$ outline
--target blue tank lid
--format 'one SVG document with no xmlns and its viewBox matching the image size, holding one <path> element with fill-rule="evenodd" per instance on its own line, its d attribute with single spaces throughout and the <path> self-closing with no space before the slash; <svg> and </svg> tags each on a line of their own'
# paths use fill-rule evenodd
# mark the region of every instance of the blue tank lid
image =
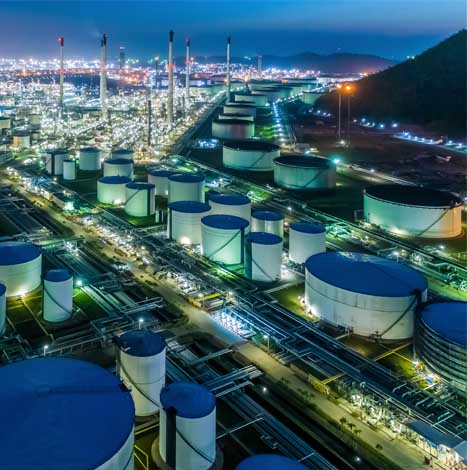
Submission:
<svg viewBox="0 0 467 470">
<path fill-rule="evenodd" d="M 425 291 L 427 287 L 427 282 L 424 276 L 416 270 L 392 260 L 362 253 L 342 252 L 327 252 L 317 254 L 308 258 L 305 265 L 308 272 L 322 281 L 346 290 L 368 295 L 387 297 L 405 297 L 414 294 L 415 290 Z"/>
<path fill-rule="evenodd" d="M 274 245 L 278 244 L 282 242 L 282 238 L 278 235 L 266 232 L 250 232 L 247 236 L 247 241 L 251 243 L 261 244 L 266 245 Z"/>
<path fill-rule="evenodd" d="M 167 385 L 161 390 L 160 399 L 162 407 L 165 409 L 172 407 L 177 410 L 177 416 L 184 418 L 194 419 L 204 417 L 210 414 L 214 410 L 216 403 L 215 396 L 205 387 L 197 383 L 179 382 Z"/>
<path fill-rule="evenodd" d="M 115 342 L 119 347 L 123 351 L 127 354 L 132 356 L 143 357 L 152 356 L 161 353 L 166 347 L 164 338 L 160 334 L 147 330 L 132 330 L 134 331 L 129 331 L 116 338 Z"/>
<path fill-rule="evenodd" d="M 27 262 L 37 258 L 37 257 L 41 255 L 41 248 L 38 246 L 31 243 L 25 242 L 10 241 L 8 242 L 0 242 L 0 265 L 13 265 Z"/>
<path fill-rule="evenodd" d="M 98 181 L 105 184 L 127 184 L 132 181 L 131 180 L 131 179 L 125 176 L 106 176 L 99 178 Z"/>
<path fill-rule="evenodd" d="M 76 359 L 47 357 L 21 361 L 0 368 L 0 403 L 0 425 L 3 430 L 0 445 L 4 468 L 23 470 L 27 469 L 46 470 L 78 470 L 98 468 L 110 459 L 125 443 L 133 431 L 135 412 L 131 393 L 123 388 L 119 379 L 97 365 Z"/>
<path fill-rule="evenodd" d="M 84 147 L 80 149 L 80 152 L 93 153 L 97 153 L 101 151 L 99 148 L 95 147 Z"/>
<path fill-rule="evenodd" d="M 269 211 L 265 210 L 263 211 L 256 211 L 252 213 L 252 217 L 259 220 L 276 221 L 283 220 L 284 217 L 280 213 L 273 211 Z"/>
<path fill-rule="evenodd" d="M 130 189 L 142 190 L 146 190 L 154 189 L 155 187 L 155 185 L 151 183 L 139 182 L 131 182 L 127 184 L 126 187 Z"/>
<path fill-rule="evenodd" d="M 467 349 L 467 302 L 457 301 L 449 301 L 447 302 L 439 302 L 428 304 L 422 309 L 422 319 L 427 326 L 448 340 L 461 346 Z"/>
<path fill-rule="evenodd" d="M 132 164 L 134 163 L 132 159 L 118 158 L 114 159 L 108 159 L 104 160 L 104 163 L 107 164 L 114 164 L 119 165 L 128 164 Z"/>
<path fill-rule="evenodd" d="M 316 234 L 325 232 L 326 231 L 324 226 L 320 224 L 314 224 L 306 222 L 298 222 L 290 224 L 290 228 L 296 231 L 304 233 Z"/>
<path fill-rule="evenodd" d="M 169 209 L 173 210 L 177 212 L 190 213 L 202 213 L 207 212 L 212 208 L 209 204 L 196 201 L 179 201 L 168 204 Z"/>
<path fill-rule="evenodd" d="M 230 194 L 214 193 L 208 195 L 209 200 L 219 204 L 230 205 L 243 205 L 250 204 L 251 200 L 247 196 L 239 194 Z"/>
<path fill-rule="evenodd" d="M 6 292 L 6 286 L 4 284 L 0 283 L 0 296 L 3 296 Z"/>
<path fill-rule="evenodd" d="M 164 177 L 168 177 L 175 174 L 179 174 L 178 172 L 174 170 L 163 169 L 159 169 L 157 170 L 153 170 L 148 173 L 153 176 Z"/>
<path fill-rule="evenodd" d="M 170 175 L 169 178 L 171 181 L 180 182 L 192 183 L 205 181 L 205 179 L 204 175 L 192 173 L 177 173 Z"/>
<path fill-rule="evenodd" d="M 201 219 L 202 224 L 206 225 L 213 228 L 226 229 L 234 229 L 239 230 L 247 227 L 250 224 L 247 220 L 237 216 L 220 214 L 213 215 L 209 215 Z"/>
<path fill-rule="evenodd" d="M 52 282 L 60 282 L 68 280 L 72 278 L 72 276 L 67 270 L 63 269 L 50 269 L 46 274 L 44 278 L 46 280 Z"/>
<path fill-rule="evenodd" d="M 280 455 L 268 454 L 258 454 L 250 457 L 242 461 L 236 468 L 236 470 L 307 470 L 307 467 L 296 461 Z"/>
</svg>

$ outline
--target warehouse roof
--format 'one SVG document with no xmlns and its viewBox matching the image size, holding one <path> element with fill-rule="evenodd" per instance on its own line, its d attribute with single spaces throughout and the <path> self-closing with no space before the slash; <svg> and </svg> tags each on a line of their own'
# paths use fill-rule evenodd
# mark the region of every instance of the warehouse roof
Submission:
<svg viewBox="0 0 467 470">
<path fill-rule="evenodd" d="M 30 261 L 37 258 L 41 253 L 41 249 L 39 246 L 26 242 L 22 242 L 13 241 L 9 242 L 0 242 L 0 265 L 11 265 L 23 263 Z"/>
<path fill-rule="evenodd" d="M 237 216 L 220 214 L 213 215 L 209 215 L 200 219 L 203 224 L 213 228 L 226 229 L 235 230 L 233 229 L 239 230 L 247 227 L 250 224 L 247 220 Z"/>
<path fill-rule="evenodd" d="M 193 419 L 204 417 L 208 415 L 214 410 L 216 403 L 214 394 L 203 386 L 195 383 L 180 382 L 167 385 L 162 389 L 160 396 L 161 403 L 164 409 L 172 407 L 175 408 L 179 417 Z"/>
<path fill-rule="evenodd" d="M 177 212 L 190 213 L 201 213 L 209 211 L 212 207 L 208 204 L 196 201 L 179 201 L 168 204 L 168 208 Z"/>
<path fill-rule="evenodd" d="M 115 339 L 115 342 L 122 351 L 129 355 L 139 357 L 146 357 L 155 355 L 160 353 L 164 350 L 166 346 L 164 338 L 160 334 L 147 330 L 133 330 L 125 333 Z"/>
</svg>

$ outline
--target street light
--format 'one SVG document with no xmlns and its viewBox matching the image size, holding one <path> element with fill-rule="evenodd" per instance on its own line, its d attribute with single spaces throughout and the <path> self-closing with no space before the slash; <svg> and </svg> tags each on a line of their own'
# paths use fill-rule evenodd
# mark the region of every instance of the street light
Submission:
<svg viewBox="0 0 467 470">
<path fill-rule="evenodd" d="M 344 87 L 345 94 L 346 93 L 348 98 L 347 105 L 347 136 L 350 132 L 350 101 L 351 95 L 354 90 L 354 88 L 352 85 L 348 84 Z"/>
<path fill-rule="evenodd" d="M 49 345 L 44 345 L 43 350 L 43 355 L 45 358 L 46 354 L 46 353 L 49 347 Z"/>
<path fill-rule="evenodd" d="M 141 317 L 138 321 L 138 329 L 141 330 L 141 327 L 144 322 L 144 319 L 142 318 Z"/>
<path fill-rule="evenodd" d="M 263 338 L 266 342 L 267 340 L 267 348 L 269 352 L 270 349 L 270 339 L 269 335 L 263 335 Z"/>
<path fill-rule="evenodd" d="M 337 84 L 336 87 L 338 90 L 338 129 L 337 131 L 338 137 L 339 140 L 341 136 L 341 103 L 342 99 L 341 90 L 342 86 L 341 84 Z"/>
</svg>

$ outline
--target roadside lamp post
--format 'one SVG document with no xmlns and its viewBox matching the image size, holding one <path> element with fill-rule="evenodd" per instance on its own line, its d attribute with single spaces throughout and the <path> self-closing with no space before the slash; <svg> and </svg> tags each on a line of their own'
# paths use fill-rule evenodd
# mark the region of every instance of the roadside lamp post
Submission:
<svg viewBox="0 0 467 470">
<path fill-rule="evenodd" d="M 140 331 L 143 323 L 144 323 L 144 319 L 140 318 L 138 321 L 138 328 Z"/>
<path fill-rule="evenodd" d="M 347 99 L 348 97 L 347 104 L 347 128 L 346 132 L 348 136 L 350 132 L 350 103 L 351 95 L 354 89 L 352 85 L 348 84 L 349 85 L 346 85 L 344 89 L 347 94 Z"/>
<path fill-rule="evenodd" d="M 336 87 L 338 91 L 338 123 L 337 134 L 339 140 L 341 136 L 341 108 L 342 96 L 341 91 L 342 85 L 338 84 L 337 85 Z"/>
<path fill-rule="evenodd" d="M 269 335 L 263 335 L 263 338 L 266 342 L 267 340 L 267 347 L 269 353 L 270 350 L 270 339 Z"/>
<path fill-rule="evenodd" d="M 45 358 L 46 354 L 46 353 L 49 347 L 48 345 L 44 345 L 43 350 L 43 355 Z"/>
</svg>

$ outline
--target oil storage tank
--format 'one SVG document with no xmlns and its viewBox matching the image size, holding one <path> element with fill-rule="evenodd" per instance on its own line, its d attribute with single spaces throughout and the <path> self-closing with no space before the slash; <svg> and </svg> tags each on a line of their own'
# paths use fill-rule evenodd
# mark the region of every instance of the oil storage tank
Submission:
<svg viewBox="0 0 467 470">
<path fill-rule="evenodd" d="M 100 203 L 116 205 L 120 205 L 126 202 L 126 185 L 131 182 L 130 178 L 123 176 L 105 176 L 98 179 L 97 184 L 97 198 Z"/>
<path fill-rule="evenodd" d="M 257 112 L 256 106 L 252 104 L 235 102 L 230 102 L 223 106 L 223 114 L 249 114 L 256 118 Z"/>
<path fill-rule="evenodd" d="M 238 264 L 243 264 L 244 260 L 244 243 L 246 230 L 249 226 L 249 222 L 242 218 L 230 215 L 209 215 L 201 219 L 202 252 L 204 256 L 213 261 L 229 265 Z"/>
<path fill-rule="evenodd" d="M 0 283 L 4 284 L 6 288 L 6 294 L 8 297 L 22 295 L 34 290 L 41 285 L 42 255 L 40 247 L 31 243 L 25 242 L 10 241 L 6 242 L 0 242 Z"/>
<path fill-rule="evenodd" d="M 133 160 L 125 159 L 110 159 L 104 160 L 103 167 L 103 176 L 123 176 L 128 178 L 132 180 L 134 176 L 133 165 Z"/>
<path fill-rule="evenodd" d="M 0 336 L 4 334 L 6 327 L 6 288 L 4 284 L 0 282 Z"/>
<path fill-rule="evenodd" d="M 431 238 L 451 238 L 462 234 L 462 201 L 452 193 L 425 188 L 392 184 L 367 187 L 364 192 L 364 216 L 366 221 L 392 233 L 414 237 Z"/>
<path fill-rule="evenodd" d="M 147 330 L 133 330 L 125 333 L 114 339 L 117 347 L 117 370 L 123 382 L 131 392 L 135 407 L 136 416 L 149 416 L 159 411 L 160 393 L 165 384 L 166 366 L 166 346 L 164 338 L 158 333 Z"/>
<path fill-rule="evenodd" d="M 216 138 L 223 139 L 248 139 L 254 137 L 255 129 L 254 122 L 247 121 L 240 119 L 216 119 L 212 121 L 212 136 Z"/>
<path fill-rule="evenodd" d="M 262 107 L 267 106 L 268 100 L 266 95 L 260 94 L 235 93 L 234 98 L 235 102 L 241 102 L 239 103 L 245 102 L 249 104 L 253 104 L 256 106 Z"/>
<path fill-rule="evenodd" d="M 467 392 L 467 302 L 457 301 L 444 301 L 425 304 L 418 310 L 415 334 L 415 349 L 417 356 L 429 370 L 449 383 L 465 396 Z"/>
<path fill-rule="evenodd" d="M 11 118 L 4 116 L 0 116 L 0 131 L 3 129 L 10 129 L 11 127 Z"/>
<path fill-rule="evenodd" d="M 31 134 L 27 131 L 14 131 L 13 134 L 13 146 L 17 147 L 20 149 L 28 148 L 31 147 Z"/>
<path fill-rule="evenodd" d="M 195 383 L 178 382 L 167 385 L 161 391 L 161 401 L 159 451 L 162 460 L 170 467 L 168 460 L 167 447 L 171 440 L 175 440 L 175 454 L 176 470 L 206 470 L 213 467 L 216 457 L 216 403 L 214 395 L 203 386 Z M 168 421 L 173 421 L 173 426 L 168 425 Z"/>
<path fill-rule="evenodd" d="M 63 175 L 63 171 L 64 161 L 69 157 L 68 151 L 64 149 L 57 149 L 53 150 L 48 150 L 46 153 L 46 169 L 48 174 L 55 176 Z"/>
<path fill-rule="evenodd" d="M 343 328 L 357 335 L 385 341 L 394 341 L 410 339 L 413 335 L 415 318 L 414 313 L 418 305 L 427 298 L 427 282 L 423 275 L 415 270 L 392 260 L 362 253 L 336 252 L 315 254 L 306 260 L 305 281 L 305 299 L 307 307 L 312 313 L 327 323 Z"/>
<path fill-rule="evenodd" d="M 227 114 L 219 114 L 218 119 L 221 120 L 226 120 L 237 119 L 252 122 L 254 122 L 254 118 L 255 117 L 250 114 L 234 114 L 231 113 Z"/>
<path fill-rule="evenodd" d="M 274 159 L 280 156 L 280 147 L 272 143 L 259 140 L 245 140 L 241 141 L 228 141 L 223 143 L 223 165 L 230 168 L 249 171 L 271 171 L 273 168 L 273 163 Z"/>
<path fill-rule="evenodd" d="M 125 149 L 115 149 L 117 150 L 112 150 L 111 155 L 111 159 L 113 160 L 120 159 L 133 160 L 134 158 L 134 152 L 133 150 Z"/>
<path fill-rule="evenodd" d="M 148 183 L 155 184 L 155 196 L 168 196 L 169 190 L 169 177 L 175 174 L 179 174 L 180 173 L 174 170 L 162 169 L 158 169 L 148 172 Z"/>
<path fill-rule="evenodd" d="M 281 214 L 275 211 L 263 210 L 253 211 L 251 218 L 251 232 L 264 232 L 271 233 L 283 238 L 283 234 L 284 218 Z"/>
<path fill-rule="evenodd" d="M 326 231 L 324 226 L 320 224 L 313 224 L 305 222 L 297 222 L 291 224 L 289 228 L 289 259 L 298 264 L 303 264 L 312 255 L 326 251 Z"/>
<path fill-rule="evenodd" d="M 101 169 L 101 163 L 102 153 L 100 149 L 96 147 L 85 147 L 80 149 L 79 154 L 79 167 L 81 171 L 97 171 Z"/>
<path fill-rule="evenodd" d="M 211 207 L 209 204 L 196 201 L 180 201 L 169 204 L 169 211 L 167 229 L 167 234 L 169 238 L 176 241 L 181 244 L 188 245 L 197 245 L 201 243 L 201 219 L 209 214 Z"/>
<path fill-rule="evenodd" d="M 246 236 L 245 247 L 245 273 L 247 277 L 254 281 L 266 283 L 277 282 L 281 277 L 282 255 L 282 238 L 277 235 L 265 232 L 251 232 Z"/>
<path fill-rule="evenodd" d="M 307 467 L 296 461 L 284 456 L 273 454 L 259 454 L 250 457 L 242 461 L 236 468 L 236 470 L 307 470 Z"/>
<path fill-rule="evenodd" d="M 135 217 L 147 217 L 155 214 L 155 187 L 152 183 L 136 182 L 131 182 L 126 185 L 125 208 L 125 212 L 129 215 Z"/>
<path fill-rule="evenodd" d="M 63 162 L 63 179 L 66 180 L 76 180 L 77 171 L 76 170 L 76 160 L 66 159 Z"/>
<path fill-rule="evenodd" d="M 169 187 L 168 202 L 170 203 L 180 201 L 193 201 L 204 202 L 204 192 L 205 178 L 203 174 L 187 173 L 178 173 L 169 176 Z"/>
<path fill-rule="evenodd" d="M 288 189 L 301 191 L 312 190 L 325 190 L 334 189 L 336 184 L 336 168 L 333 162 L 325 158 L 319 157 L 307 157 L 299 155 L 293 156 L 282 156 L 273 160 L 274 180 L 275 184 Z"/>
<path fill-rule="evenodd" d="M 19 361 L 0 368 L 0 399 L 3 405 L 0 412 L 1 422 L 8 425 L 9 433 L 4 433 L 0 446 L 3 456 L 3 467 L 10 469 L 80 470 L 84 469 L 107 470 L 133 470 L 134 420 L 134 408 L 130 393 L 115 376 L 99 366 L 79 360 L 61 357 L 45 357 Z"/>
<path fill-rule="evenodd" d="M 73 277 L 66 269 L 53 269 L 48 271 L 44 277 L 43 286 L 43 312 L 44 320 L 51 322 L 59 322 L 67 320 L 72 317 L 73 303 Z"/>
<path fill-rule="evenodd" d="M 210 193 L 208 198 L 211 209 L 210 215 L 223 214 L 231 215 L 243 218 L 249 222 L 251 215 L 251 201 L 247 196 L 240 194 Z"/>
</svg>

